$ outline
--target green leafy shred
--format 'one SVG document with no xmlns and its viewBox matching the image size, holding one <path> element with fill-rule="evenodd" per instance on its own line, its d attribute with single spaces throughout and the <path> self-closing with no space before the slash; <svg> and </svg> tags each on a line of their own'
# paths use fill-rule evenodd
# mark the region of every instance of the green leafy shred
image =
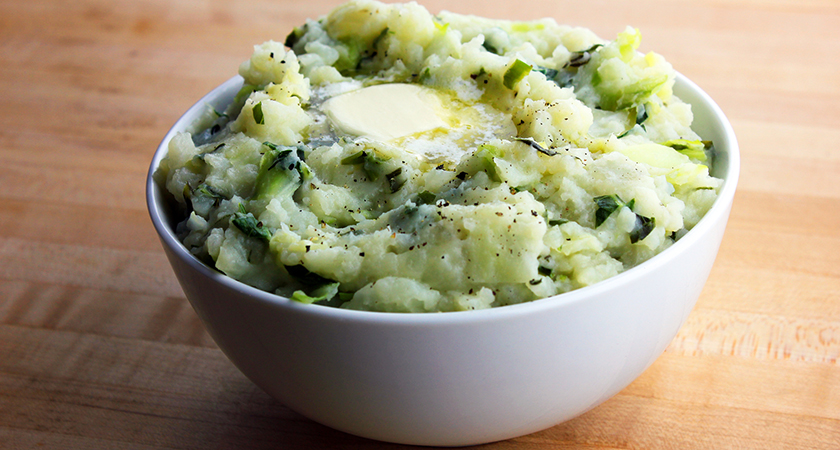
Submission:
<svg viewBox="0 0 840 450">
<path fill-rule="evenodd" d="M 395 193 L 401 189 L 405 182 L 405 179 L 400 176 L 402 172 L 402 168 L 400 167 L 395 170 L 385 175 L 388 182 L 391 193 Z"/>
<path fill-rule="evenodd" d="M 285 38 L 284 44 L 286 47 L 293 48 L 305 33 L 306 29 L 306 24 L 302 27 L 295 27 L 291 33 Z"/>
<path fill-rule="evenodd" d="M 625 203 L 617 194 L 611 194 L 597 197 L 593 199 L 598 207 L 596 211 L 596 227 L 600 226 L 611 214 L 622 207 L 626 207 L 635 213 L 636 218 L 633 230 L 629 233 L 630 243 L 635 243 L 646 238 L 655 227 L 655 218 L 649 218 L 638 214 L 633 211 L 635 204 L 635 198 Z"/>
<path fill-rule="evenodd" d="M 584 65 L 588 63 L 591 59 L 592 54 L 599 48 L 603 46 L 602 44 L 595 44 L 590 47 L 584 50 L 578 51 L 571 53 L 569 60 L 564 67 L 579 67 Z"/>
<path fill-rule="evenodd" d="M 525 143 L 539 152 L 544 154 L 548 156 L 554 156 L 558 154 L 558 153 L 552 150 L 545 148 L 532 137 L 522 138 L 524 137 L 514 137 L 511 139 Z"/>
<path fill-rule="evenodd" d="M 212 199 L 225 199 L 225 195 L 212 186 L 205 183 L 201 183 L 196 189 L 192 191 L 192 195 L 197 196 L 201 196 L 206 197 Z"/>
<path fill-rule="evenodd" d="M 554 80 L 560 72 L 557 70 L 552 68 L 548 68 L 541 66 L 536 66 L 532 69 L 535 71 L 541 73 L 545 76 L 547 80 Z"/>
<path fill-rule="evenodd" d="M 637 50 L 641 42 L 641 35 L 638 30 L 628 28 L 625 32 L 619 33 L 617 39 L 601 48 L 580 71 L 586 75 L 574 81 L 578 88 L 584 88 L 577 83 L 592 86 L 597 98 L 586 100 L 594 103 L 590 106 L 609 111 L 619 111 L 629 109 L 644 102 L 665 86 L 673 76 L 673 71 L 668 65 L 656 62 L 641 54 Z"/>
<path fill-rule="evenodd" d="M 559 69 L 548 68 L 539 66 L 535 66 L 533 70 L 544 74 L 548 80 L 554 81 L 559 87 L 568 87 L 572 86 L 576 75 L 578 74 L 578 69 L 589 63 L 592 57 L 593 53 L 603 46 L 602 44 L 596 44 L 584 50 L 577 51 L 571 53 L 569 61 Z"/>
<path fill-rule="evenodd" d="M 639 103 L 651 95 L 657 89 L 666 83 L 669 79 L 668 75 L 663 73 L 655 75 L 624 85 L 622 90 L 599 90 L 601 97 L 600 107 L 605 110 L 610 111 L 617 111 L 629 108 Z M 593 86 L 598 86 L 599 74 L 596 70 L 593 76 Z"/>
<path fill-rule="evenodd" d="M 644 123 L 648 118 L 649 116 L 647 111 L 646 104 L 643 103 L 636 106 L 636 113 L 635 124 L 641 126 L 644 130 Z"/>
<path fill-rule="evenodd" d="M 596 211 L 596 227 L 600 226 L 614 211 L 615 211 L 626 204 L 615 194 L 609 194 L 611 195 L 598 196 L 593 199 L 598 208 Z"/>
<path fill-rule="evenodd" d="M 431 69 L 427 66 L 423 71 L 423 72 L 419 74 L 417 81 L 420 84 L 424 84 L 431 76 Z"/>
<path fill-rule="evenodd" d="M 489 52 L 498 55 L 500 54 L 500 52 L 496 47 L 491 44 L 485 39 L 486 40 L 482 43 L 482 47 Z"/>
<path fill-rule="evenodd" d="M 263 145 L 268 148 L 261 158 L 256 181 L 255 198 L 264 199 L 282 197 L 289 197 L 296 191 L 310 171 L 301 160 L 295 147 L 278 146 L 270 142 L 264 142 Z"/>
<path fill-rule="evenodd" d="M 259 89 L 257 86 L 249 84 L 244 84 L 240 90 L 236 93 L 234 100 L 235 103 L 240 104 L 255 91 Z"/>
<path fill-rule="evenodd" d="M 245 206 L 240 203 L 239 206 L 239 211 L 235 213 L 231 219 L 231 223 L 248 236 L 258 238 L 266 241 L 270 240 L 272 235 L 271 231 L 264 227 L 262 223 L 255 218 L 252 213 L 246 211 Z"/>
<path fill-rule="evenodd" d="M 644 103 L 636 105 L 634 114 L 635 116 L 635 123 L 629 128 L 617 136 L 618 139 L 625 137 L 637 128 L 641 128 L 642 130 L 646 131 L 644 123 L 649 117 L 647 110 L 646 104 Z"/>
<path fill-rule="evenodd" d="M 338 51 L 339 57 L 333 65 L 335 69 L 344 74 L 357 69 L 362 58 L 362 55 L 366 47 L 365 43 L 357 39 L 346 39 L 341 41 L 334 48 Z"/>
<path fill-rule="evenodd" d="M 385 175 L 385 162 L 388 160 L 379 156 L 374 152 L 365 150 L 361 150 L 353 154 L 342 159 L 340 164 L 347 165 L 357 165 L 361 164 L 363 171 L 369 180 L 374 181 L 378 180 L 380 176 Z"/>
<path fill-rule="evenodd" d="M 515 33 L 525 33 L 533 31 L 537 31 L 545 29 L 545 24 L 537 22 L 529 22 L 516 22 L 511 24 L 511 31 Z"/>
<path fill-rule="evenodd" d="M 670 147 L 691 158 L 702 162 L 707 160 L 707 155 L 706 150 L 712 147 L 712 141 L 696 140 L 674 139 L 662 143 L 662 145 Z"/>
<path fill-rule="evenodd" d="M 532 69 L 532 66 L 521 60 L 517 59 L 506 71 L 503 77 L 503 85 L 509 89 L 513 89 Z"/>
<path fill-rule="evenodd" d="M 649 218 L 636 214 L 636 221 L 634 225 L 634 228 L 629 235 L 631 243 L 635 243 L 646 238 L 655 227 L 655 218 Z"/>
<path fill-rule="evenodd" d="M 436 195 L 428 191 L 423 191 L 418 194 L 417 204 L 431 204 L 435 203 Z"/>
<path fill-rule="evenodd" d="M 501 181 L 495 162 L 495 158 L 501 156 L 501 150 L 493 145 L 483 143 L 475 153 L 475 155 L 481 161 L 482 169 L 492 181 L 499 182 Z"/>
<path fill-rule="evenodd" d="M 253 116 L 256 123 L 261 125 L 265 123 L 265 121 L 262 109 L 262 103 L 261 101 L 257 103 L 256 103 L 253 108 Z"/>
<path fill-rule="evenodd" d="M 616 136 L 618 137 L 616 138 L 620 139 L 626 136 L 637 127 L 635 125 Z"/>
<path fill-rule="evenodd" d="M 297 290 L 292 294 L 291 299 L 300 303 L 309 304 L 317 302 L 329 301 L 334 297 L 339 294 L 338 291 L 339 283 L 335 282 L 319 286 L 307 293 L 302 290 Z"/>
<path fill-rule="evenodd" d="M 341 162 L 342 165 L 354 165 L 361 164 L 365 161 L 366 153 L 365 151 L 359 151 L 355 153 L 342 159 Z"/>
</svg>

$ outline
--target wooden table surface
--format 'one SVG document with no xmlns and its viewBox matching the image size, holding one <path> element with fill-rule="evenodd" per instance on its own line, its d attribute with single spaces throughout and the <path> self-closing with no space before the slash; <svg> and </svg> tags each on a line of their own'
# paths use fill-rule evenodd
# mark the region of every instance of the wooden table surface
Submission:
<svg viewBox="0 0 840 450">
<path fill-rule="evenodd" d="M 269 39 L 282 41 L 294 25 L 328 12 L 339 0 L 229 2 L 217 0 L 0 0 L 0 315 L 0 448 L 114 449 L 300 449 L 319 448 L 394 449 L 402 447 L 349 436 L 307 420 L 266 395 L 240 374 L 215 346 L 185 299 L 163 254 L 145 208 L 144 185 L 147 168 L 157 144 L 177 117 L 202 95 L 231 76 L 255 45 Z M 530 19 L 549 15 L 564 23 L 588 27 L 609 38 L 630 24 L 643 30 L 643 51 L 656 50 L 713 96 L 733 122 L 742 150 L 741 181 L 720 253 L 698 305 L 666 352 L 638 379 L 612 399 L 580 417 L 536 434 L 484 446 L 489 449 L 605 448 L 610 449 L 840 448 L 840 107 L 840 2 L 834 0 L 574 1 L 428 0 L 423 3 L 432 13 L 444 9 L 499 18 Z"/>
</svg>

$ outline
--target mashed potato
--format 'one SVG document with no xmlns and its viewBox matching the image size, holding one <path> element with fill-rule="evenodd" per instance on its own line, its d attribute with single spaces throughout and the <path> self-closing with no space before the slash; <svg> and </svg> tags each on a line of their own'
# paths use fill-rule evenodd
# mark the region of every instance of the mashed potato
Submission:
<svg viewBox="0 0 840 450">
<path fill-rule="evenodd" d="M 255 47 L 252 57 L 238 68 L 245 85 L 226 111 L 211 111 L 192 131 L 175 136 L 156 176 L 183 209 L 184 219 L 176 229 L 185 246 L 199 258 L 237 280 L 300 302 L 378 311 L 421 312 L 481 309 L 531 301 L 597 283 L 643 262 L 672 245 L 703 216 L 715 200 L 721 181 L 708 175 L 714 149 L 691 129 L 692 109 L 672 94 L 675 71 L 659 54 L 639 54 L 640 32 L 630 27 L 608 42 L 583 29 L 559 25 L 551 19 L 528 22 L 500 21 L 443 12 L 435 16 L 417 4 L 389 4 L 360 0 L 343 4 L 327 16 L 298 26 L 282 43 L 270 41 Z"/>
</svg>

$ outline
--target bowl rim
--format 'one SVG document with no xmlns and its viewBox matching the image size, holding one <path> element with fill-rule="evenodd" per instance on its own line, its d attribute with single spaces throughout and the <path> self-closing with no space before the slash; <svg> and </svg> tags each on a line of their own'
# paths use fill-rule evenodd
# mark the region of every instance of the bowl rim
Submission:
<svg viewBox="0 0 840 450">
<path fill-rule="evenodd" d="M 600 282 L 557 295 L 522 303 L 480 310 L 456 311 L 441 313 L 402 313 L 352 310 L 327 306 L 303 304 L 282 296 L 256 288 L 234 279 L 203 263 L 188 251 L 176 237 L 173 229 L 168 225 L 163 207 L 158 200 L 163 198 L 164 188 L 155 181 L 154 174 L 167 151 L 169 142 L 178 132 L 183 131 L 191 124 L 200 109 L 215 104 L 217 99 L 242 84 L 243 78 L 238 74 L 216 87 L 189 108 L 174 124 L 162 139 L 155 152 L 146 177 L 146 199 L 148 212 L 162 244 L 170 250 L 172 254 L 209 279 L 255 300 L 283 308 L 288 308 L 290 312 L 320 316 L 326 319 L 349 320 L 387 324 L 444 324 L 500 320 L 514 316 L 538 314 L 549 309 L 564 307 L 583 302 L 590 298 L 622 286 L 644 273 L 653 271 L 693 245 L 712 229 L 718 221 L 727 219 L 737 186 L 740 170 L 740 154 L 735 133 L 727 117 L 715 101 L 694 82 L 677 71 L 674 91 L 681 99 L 696 108 L 697 103 L 704 104 L 711 112 L 712 127 L 721 127 L 722 145 L 725 149 L 727 166 L 723 173 L 718 174 L 723 180 L 723 184 L 713 205 L 691 230 L 667 249 L 636 266 Z"/>
</svg>

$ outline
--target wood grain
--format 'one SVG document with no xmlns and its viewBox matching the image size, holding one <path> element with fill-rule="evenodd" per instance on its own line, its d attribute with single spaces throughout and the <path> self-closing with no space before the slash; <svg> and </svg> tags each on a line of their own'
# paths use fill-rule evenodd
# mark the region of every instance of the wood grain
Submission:
<svg viewBox="0 0 840 450">
<path fill-rule="evenodd" d="M 202 95 L 231 76 L 257 43 L 283 39 L 293 26 L 330 11 L 340 0 L 224 2 L 220 0 L 78 0 L 0 0 L 0 315 L 0 448 L 121 449 L 214 449 L 407 448 L 346 435 L 304 419 L 250 384 L 214 345 L 185 299 L 166 261 L 145 210 L 144 183 L 150 156 L 171 124 Z M 563 23 L 588 27 L 609 38 L 630 24 L 643 30 L 642 51 L 655 50 L 711 94 L 731 119 L 742 149 L 742 174 L 729 226 L 712 274 L 696 307 L 665 353 L 636 381 L 612 399 L 580 417 L 532 435 L 481 447 L 489 449 L 743 449 L 840 449 L 840 131 L 840 3 L 832 0 L 523 1 L 427 0 L 427 8 L 517 20 L 551 16 Z"/>
</svg>

